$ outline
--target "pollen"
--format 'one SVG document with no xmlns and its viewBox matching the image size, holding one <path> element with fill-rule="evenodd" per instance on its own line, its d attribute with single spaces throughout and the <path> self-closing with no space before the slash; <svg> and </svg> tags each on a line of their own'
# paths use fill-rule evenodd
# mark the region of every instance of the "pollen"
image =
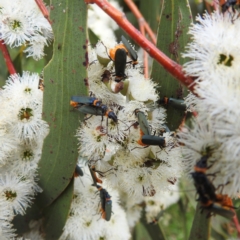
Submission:
<svg viewBox="0 0 240 240">
<path fill-rule="evenodd" d="M 32 151 L 28 150 L 27 150 L 23 152 L 22 160 L 28 161 L 32 160 L 33 156 L 34 156 Z"/>
<path fill-rule="evenodd" d="M 28 88 L 25 88 L 24 92 L 29 93 L 31 93 L 32 89 L 27 87 Z"/>
<path fill-rule="evenodd" d="M 18 116 L 20 120 L 26 119 L 27 120 L 28 120 L 33 116 L 32 111 L 32 109 L 30 108 L 22 108 L 19 113 Z"/>
<path fill-rule="evenodd" d="M 85 222 L 85 226 L 87 227 L 91 226 L 91 222 L 92 223 L 90 220 L 89 222 Z"/>
<path fill-rule="evenodd" d="M 6 200 L 11 200 L 12 201 L 17 197 L 17 193 L 9 190 L 10 191 L 6 190 L 4 193 L 6 198 Z"/>
<path fill-rule="evenodd" d="M 224 65 L 228 67 L 231 67 L 232 65 L 232 63 L 234 59 L 232 55 L 227 56 L 224 54 L 220 54 L 219 59 L 218 65 L 219 64 L 220 64 Z"/>
<path fill-rule="evenodd" d="M 10 23 L 13 30 L 17 30 L 21 29 L 22 24 L 21 23 L 20 21 L 14 20 Z"/>
</svg>

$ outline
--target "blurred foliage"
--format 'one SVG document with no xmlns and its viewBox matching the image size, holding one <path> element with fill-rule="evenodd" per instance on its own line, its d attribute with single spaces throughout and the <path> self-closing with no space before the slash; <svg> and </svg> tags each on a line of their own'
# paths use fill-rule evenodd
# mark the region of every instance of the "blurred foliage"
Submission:
<svg viewBox="0 0 240 240">
<path fill-rule="evenodd" d="M 149 223 L 151 224 L 147 223 L 147 222 L 144 215 L 146 214 L 143 214 L 143 218 L 142 216 L 141 222 L 143 226 L 143 228 L 144 228 L 148 231 L 149 237 L 153 240 L 160 240 L 158 239 L 165 240 L 166 238 L 162 227 L 158 222 L 154 223 Z M 142 236 L 138 233 L 136 233 L 140 235 L 138 236 Z M 160 213 L 161 215 L 162 217 L 162 213 Z M 138 239 L 137 237 L 136 239 Z"/>
<path fill-rule="evenodd" d="M 135 227 L 134 229 L 133 236 L 132 235 L 133 239 L 142 240 L 150 240 L 152 239 L 149 234 L 145 227 L 144 226 L 141 222 L 138 222 Z"/>
<path fill-rule="evenodd" d="M 203 239 L 208 240 L 210 236 L 210 222 L 211 218 L 206 216 L 205 212 L 202 212 L 200 209 L 200 203 L 198 203 L 196 209 L 194 219 L 192 223 L 192 226 L 189 238 L 188 238 L 189 240 L 196 239 L 194 240 L 199 240 Z"/>
<path fill-rule="evenodd" d="M 167 240 L 175 240 L 188 239 L 192 223 L 195 210 L 194 208 L 190 206 L 188 199 L 183 195 L 179 201 L 178 202 L 178 203 L 171 206 L 167 209 L 164 212 L 163 216 L 160 218 L 159 223 L 162 227 L 164 230 L 165 235 Z"/>
</svg>

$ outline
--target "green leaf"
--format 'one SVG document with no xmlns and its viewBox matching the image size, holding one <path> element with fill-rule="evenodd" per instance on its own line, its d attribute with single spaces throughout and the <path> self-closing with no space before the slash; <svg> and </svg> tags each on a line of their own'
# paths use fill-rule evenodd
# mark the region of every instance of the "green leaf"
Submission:
<svg viewBox="0 0 240 240">
<path fill-rule="evenodd" d="M 87 78 L 86 67 L 88 64 L 87 45 L 88 46 L 86 22 L 87 12 L 87 7 L 84 1 L 74 0 L 67 0 L 60 3 L 56 0 L 53 0 L 51 6 L 52 11 L 50 17 L 53 23 L 52 25 L 54 34 L 53 57 L 44 70 L 44 85 L 43 118 L 50 125 L 50 132 L 44 141 L 42 157 L 39 163 L 39 175 L 40 179 L 39 184 L 43 191 L 37 198 L 37 202 L 39 206 L 44 207 L 52 203 L 64 190 L 68 185 L 71 180 L 75 167 L 78 155 L 77 147 L 76 130 L 79 125 L 79 121 L 83 116 L 76 112 L 72 112 L 70 105 L 70 99 L 72 95 L 87 95 L 87 89 L 85 85 Z"/>
<path fill-rule="evenodd" d="M 1 88 L 4 84 L 5 86 L 5 82 L 8 76 L 8 71 L 5 60 L 4 59 L 2 52 L 0 52 L 0 67 L 1 65 L 0 70 L 0 86 Z"/>
<path fill-rule="evenodd" d="M 151 2 L 147 1 L 140 1 L 140 5 L 139 9 L 142 14 L 154 33 L 156 34 L 157 32 L 158 27 L 161 17 L 161 7 L 162 5 L 159 0 L 151 0 Z"/>
<path fill-rule="evenodd" d="M 180 0 L 164 0 L 164 7 L 161 15 L 161 19 L 158 30 L 157 47 L 173 60 L 182 65 L 186 60 L 181 57 L 181 52 L 183 52 L 186 45 L 188 41 L 187 31 L 192 19 L 188 1 L 186 0 L 178 1 Z M 181 99 L 187 94 L 186 88 L 184 87 L 174 78 L 161 66 L 154 60 L 151 76 L 155 82 L 159 83 L 159 87 L 161 98 L 165 96 L 174 98 Z M 175 130 L 180 124 L 184 114 L 184 112 L 180 110 L 177 110 L 169 106 L 167 108 L 167 120 L 168 126 L 171 130 Z"/>
<path fill-rule="evenodd" d="M 31 230 L 29 226 L 29 222 L 33 220 L 38 220 L 43 217 L 42 216 L 41 210 L 39 208 L 36 204 L 33 204 L 31 207 L 27 208 L 26 213 L 25 215 L 16 215 L 13 220 L 12 222 L 14 226 L 13 228 L 17 230 L 17 234 L 20 236 L 22 234 Z"/>
<path fill-rule="evenodd" d="M 134 229 L 133 238 L 135 240 L 152 240 L 148 232 L 144 226 L 140 221 L 139 223 L 137 223 Z"/>
<path fill-rule="evenodd" d="M 227 224 L 231 225 L 231 221 L 230 220 L 218 215 L 216 215 L 215 214 L 214 219 L 211 224 L 211 235 L 213 236 L 217 236 L 219 240 L 223 239 L 227 239 L 231 237 L 230 234 L 227 234 L 226 229 Z M 224 226 L 226 227 L 223 227 Z M 215 238 L 216 240 L 216 237 Z"/>
<path fill-rule="evenodd" d="M 146 229 L 152 240 L 164 240 L 166 239 L 162 229 L 159 223 L 153 224 L 155 223 L 148 223 L 145 221 L 143 221 L 143 224 Z"/>
<path fill-rule="evenodd" d="M 96 47 L 95 46 L 100 39 L 99 38 L 89 27 L 88 29 L 88 33 L 90 42 L 92 47 Z"/>
<path fill-rule="evenodd" d="M 223 240 L 228 239 L 227 237 L 220 234 L 218 233 L 220 232 L 214 231 L 216 230 L 212 228 L 211 233 L 211 239 L 218 240 Z M 231 239 L 230 237 L 229 235 L 229 239 Z"/>
<path fill-rule="evenodd" d="M 159 223 L 148 223 L 146 220 L 146 214 L 144 210 L 142 212 L 142 216 L 140 220 L 142 222 L 138 223 L 135 228 L 136 238 L 134 238 L 138 240 L 143 239 L 162 240 L 166 240 L 165 235 L 160 226 Z M 162 212 L 160 212 L 156 218 L 157 219 L 159 219 L 162 214 Z M 144 234 L 147 236 L 143 238 L 142 235 Z M 150 237 L 147 237 L 148 236 Z"/>
<path fill-rule="evenodd" d="M 52 42 L 47 46 L 45 46 L 44 51 L 44 52 L 46 55 L 44 57 L 45 65 L 52 59 L 53 51 L 53 43 Z"/>
<path fill-rule="evenodd" d="M 196 208 L 197 203 L 196 200 L 197 196 L 196 191 L 196 189 L 193 183 L 193 181 L 189 181 L 189 178 L 185 176 L 184 175 L 181 179 L 180 186 L 180 188 L 183 193 L 188 199 L 189 203 L 192 207 Z"/>
<path fill-rule="evenodd" d="M 210 236 L 210 220 L 209 216 L 207 219 L 205 212 L 201 213 L 200 208 L 199 210 L 200 204 L 199 202 L 196 208 L 195 216 L 193 222 L 189 238 L 189 240 L 204 240 L 208 240 Z"/>
<path fill-rule="evenodd" d="M 66 222 L 67 218 L 69 214 L 69 210 L 71 205 L 71 201 L 73 197 L 73 193 L 74 181 L 72 178 L 72 180 L 68 186 L 65 190 L 50 206 L 45 209 L 44 210 L 43 214 L 44 218 L 43 227 L 43 234 L 45 237 L 45 239 L 51 240 L 59 239 L 62 233 L 63 228 Z"/>
<path fill-rule="evenodd" d="M 19 51 L 19 52 L 15 58 L 14 57 L 13 64 L 17 73 L 20 73 L 18 74 L 22 75 L 22 51 Z"/>
<path fill-rule="evenodd" d="M 195 213 L 195 209 L 193 209 L 190 205 L 187 197 L 183 195 L 184 196 L 180 196 L 180 198 L 177 204 L 173 204 L 163 211 L 162 217 L 160 217 L 159 222 L 161 225 L 164 231 L 165 237 L 167 239 L 175 239 L 180 240 L 184 239 L 184 240 L 188 239 L 188 238 L 192 224 L 193 218 Z"/>
</svg>

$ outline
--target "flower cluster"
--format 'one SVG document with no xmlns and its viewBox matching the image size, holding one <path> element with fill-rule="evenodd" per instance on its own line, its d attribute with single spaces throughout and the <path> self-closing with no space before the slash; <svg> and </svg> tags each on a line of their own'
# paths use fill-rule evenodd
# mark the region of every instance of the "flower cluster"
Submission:
<svg viewBox="0 0 240 240">
<path fill-rule="evenodd" d="M 180 141 L 185 145 L 182 149 L 182 155 L 189 171 L 192 171 L 194 165 L 205 155 L 208 159 L 208 168 L 206 174 L 213 176 L 212 180 L 217 190 L 232 197 L 238 197 L 240 189 L 240 164 L 239 159 L 240 151 L 239 147 L 240 143 L 240 131 L 238 106 L 240 101 L 240 91 L 239 87 L 240 81 L 240 73 L 239 69 L 240 59 L 240 48 L 238 42 L 240 38 L 239 28 L 240 22 L 239 13 L 220 13 L 216 12 L 211 15 L 206 13 L 203 18 L 199 16 L 197 19 L 198 23 L 193 25 L 190 29 L 193 41 L 188 46 L 187 51 L 184 56 L 193 59 L 185 64 L 184 68 L 187 74 L 196 77 L 195 96 L 192 94 L 187 97 L 186 101 L 190 109 L 197 112 L 197 116 L 192 122 L 192 128 L 183 128 L 179 133 Z"/>
<path fill-rule="evenodd" d="M 82 239 L 128 239 L 130 238 L 130 234 L 125 212 L 123 210 L 119 205 L 118 194 L 116 190 L 109 188 L 108 189 L 112 202 L 114 203 L 112 207 L 112 212 L 110 221 L 106 221 L 101 218 L 100 207 L 101 209 L 101 200 L 99 192 L 94 185 L 92 187 L 92 180 L 90 176 L 88 167 L 83 168 L 84 176 L 80 178 L 75 178 L 74 187 L 74 194 L 71 206 L 70 211 L 69 217 L 66 224 L 64 228 L 64 232 L 60 238 L 62 240 L 67 239 L 78 240 L 80 235 Z"/>
<path fill-rule="evenodd" d="M 114 61 L 111 61 L 109 55 L 112 50 L 117 48 L 120 44 L 112 42 L 109 46 L 99 42 L 95 49 L 91 50 L 89 55 L 90 63 L 88 70 L 88 79 L 89 89 L 92 98 L 101 99 L 102 107 L 107 108 L 107 116 L 103 116 L 103 112 L 86 115 L 86 119 L 77 131 L 77 135 L 79 142 L 80 164 L 89 164 L 99 175 L 99 177 L 108 188 L 117 189 L 126 210 L 129 226 L 132 228 L 141 215 L 142 204 L 144 201 L 147 207 L 147 218 L 150 223 L 167 204 L 163 204 L 165 197 L 169 195 L 169 190 L 177 190 L 176 186 L 182 173 L 182 161 L 176 161 L 178 144 L 172 131 L 171 133 L 165 124 L 165 109 L 155 106 L 155 102 L 159 97 L 156 92 L 154 82 L 149 79 L 145 79 L 142 73 L 140 64 L 134 66 L 127 62 L 123 80 L 116 81 L 116 75 Z M 155 137 L 160 141 L 156 145 L 145 144 L 141 141 L 144 135 L 150 140 Z M 85 105 L 80 103 L 79 111 L 86 113 L 92 109 L 91 105 Z M 101 108 L 92 106 L 96 111 Z M 175 200 L 178 199 L 178 194 L 176 194 Z M 126 60 L 131 63 L 131 58 Z M 144 132 L 148 130 L 148 136 Z M 113 206 L 117 203 L 113 200 Z M 86 97 L 83 99 L 91 99 Z"/>
<path fill-rule="evenodd" d="M 103 11 L 96 5 L 92 4 L 93 5 L 89 5 L 88 18 L 88 28 L 90 28 L 93 32 L 95 34 L 101 39 L 104 40 L 111 39 L 115 40 L 116 38 L 114 31 L 116 31 L 119 27 L 114 20 L 113 20 Z M 121 8 L 116 0 L 109 0 L 109 1 L 116 9 L 121 10 Z"/>
<path fill-rule="evenodd" d="M 24 71 L 22 76 L 18 75 L 11 75 L 4 86 L 0 91 L 0 100 L 1 104 L 0 109 L 1 114 L 0 119 L 0 206 L 1 218 L 0 233 L 1 239 L 10 239 L 13 235 L 10 222 L 16 214 L 24 215 L 26 208 L 30 206 L 35 194 L 42 191 L 37 184 L 37 164 L 40 159 L 43 140 L 48 133 L 48 126 L 46 122 L 42 120 L 42 102 L 43 92 L 39 88 L 39 81 L 40 79 L 38 74 L 32 74 Z"/>
<path fill-rule="evenodd" d="M 28 47 L 23 51 L 26 52 L 28 57 L 32 56 L 36 60 L 41 59 L 44 55 L 43 51 L 45 46 L 47 46 L 53 37 L 51 26 L 47 20 L 45 19 L 34 0 L 22 1 L 24 0 L 8 1 L 0 0 L 0 39 L 4 41 L 8 46 L 13 47 L 17 47 L 26 45 Z"/>
</svg>

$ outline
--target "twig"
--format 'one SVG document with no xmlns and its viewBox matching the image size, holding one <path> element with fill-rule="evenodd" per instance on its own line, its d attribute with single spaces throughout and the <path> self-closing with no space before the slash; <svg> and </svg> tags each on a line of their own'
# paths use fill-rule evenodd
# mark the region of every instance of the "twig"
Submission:
<svg viewBox="0 0 240 240">
<path fill-rule="evenodd" d="M 144 49 L 143 51 L 143 56 L 144 62 L 143 60 L 144 64 L 144 76 L 146 79 L 150 76 L 147 75 L 149 75 L 148 70 L 148 55 L 146 51 Z M 139 23 L 140 30 L 142 35 L 145 36 L 145 29 L 143 24 Z"/>
<path fill-rule="evenodd" d="M 11 74 L 16 74 L 16 71 L 13 64 L 7 48 L 3 40 L 0 40 L 0 48 L 2 52 L 4 58 L 9 72 Z"/>
<path fill-rule="evenodd" d="M 213 0 L 212 4 L 213 8 L 215 11 L 219 11 L 220 9 L 220 7 L 219 0 Z"/>
<path fill-rule="evenodd" d="M 208 2 L 205 1 L 205 5 L 208 13 L 211 14 L 212 11 L 211 6 Z"/>
<path fill-rule="evenodd" d="M 124 0 L 125 2 L 133 13 L 140 23 L 140 21 L 141 21 L 145 28 L 154 45 L 156 45 L 156 39 L 155 35 L 151 29 L 148 24 L 145 20 L 143 16 L 140 12 L 135 4 L 132 0 Z"/>
<path fill-rule="evenodd" d="M 232 219 L 236 228 L 238 234 L 238 238 L 240 238 L 240 227 L 238 219 L 236 213 L 235 214 L 235 215 Z"/>
<path fill-rule="evenodd" d="M 43 2 L 43 0 L 35 0 L 36 3 L 41 11 L 43 15 L 48 21 L 51 25 L 52 23 L 52 22 L 49 17 L 49 13 L 46 7 Z"/>
<path fill-rule="evenodd" d="M 116 9 L 110 4 L 105 0 L 85 0 L 86 3 L 95 3 L 113 19 L 114 19 L 117 24 L 139 45 L 149 53 L 149 55 L 162 65 L 162 66 L 178 80 L 190 90 L 194 93 L 194 88 L 195 84 L 193 78 L 185 75 L 182 69 L 182 66 L 173 61 L 157 48 L 137 30 L 126 18 L 125 14 L 121 12 Z"/>
</svg>

